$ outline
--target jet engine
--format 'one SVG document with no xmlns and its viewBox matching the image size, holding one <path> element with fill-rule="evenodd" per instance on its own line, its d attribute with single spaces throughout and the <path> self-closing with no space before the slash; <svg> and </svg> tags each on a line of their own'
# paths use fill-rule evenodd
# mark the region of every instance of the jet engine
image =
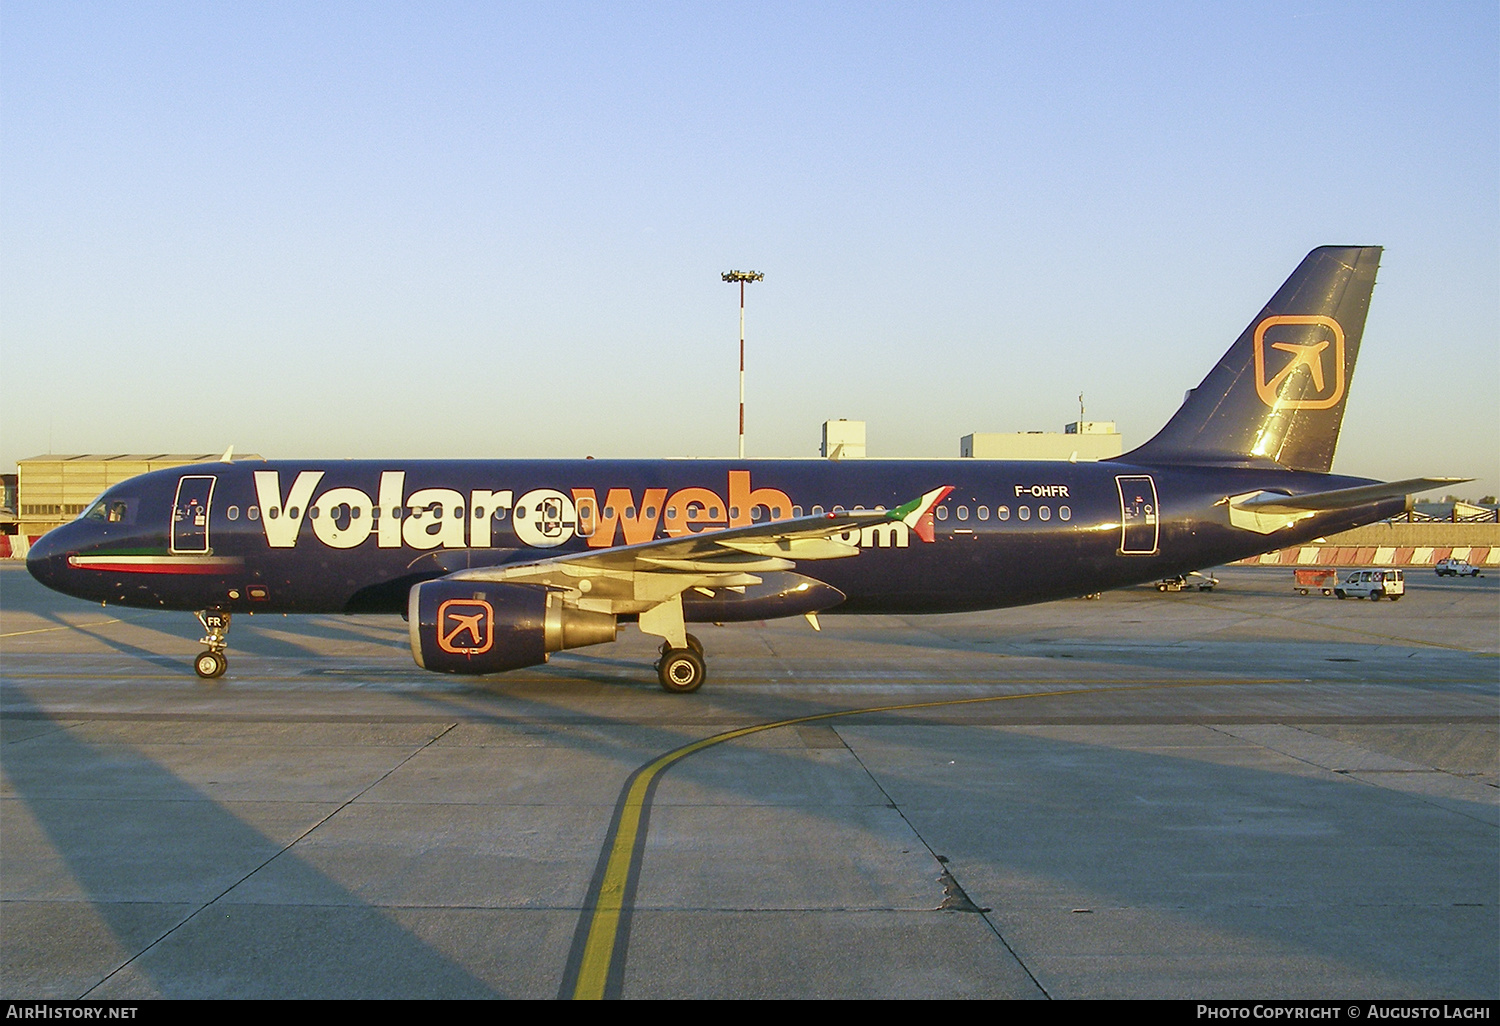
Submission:
<svg viewBox="0 0 1500 1026">
<path fill-rule="evenodd" d="M 614 641 L 618 628 L 613 614 L 567 608 L 560 593 L 538 586 L 438 579 L 415 585 L 408 595 L 408 618 L 411 649 L 417 665 L 431 671 L 471 674 L 488 674 L 543 663 L 551 652 Z"/>
</svg>

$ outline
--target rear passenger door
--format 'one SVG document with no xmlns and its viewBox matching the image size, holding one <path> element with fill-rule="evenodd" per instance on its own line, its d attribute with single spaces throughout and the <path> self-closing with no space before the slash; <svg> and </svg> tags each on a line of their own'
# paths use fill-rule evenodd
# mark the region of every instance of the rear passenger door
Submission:
<svg viewBox="0 0 1500 1026">
<path fill-rule="evenodd" d="M 1123 555 L 1148 555 L 1157 553 L 1159 536 L 1159 520 L 1157 496 L 1153 478 L 1148 475 L 1116 476 L 1121 508 L 1121 539 L 1119 553 Z"/>
</svg>

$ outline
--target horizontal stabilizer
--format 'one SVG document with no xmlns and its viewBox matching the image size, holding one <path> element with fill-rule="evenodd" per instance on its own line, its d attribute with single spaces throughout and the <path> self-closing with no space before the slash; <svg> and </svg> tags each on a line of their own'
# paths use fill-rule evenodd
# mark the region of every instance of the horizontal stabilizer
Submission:
<svg viewBox="0 0 1500 1026">
<path fill-rule="evenodd" d="M 1349 508 L 1391 498 L 1399 497 L 1436 487 L 1443 487 L 1472 480 L 1468 478 L 1419 478 L 1296 495 L 1289 495 L 1262 491 L 1248 498 L 1231 501 L 1234 506 L 1259 512 L 1275 513 L 1313 512 Z"/>
</svg>

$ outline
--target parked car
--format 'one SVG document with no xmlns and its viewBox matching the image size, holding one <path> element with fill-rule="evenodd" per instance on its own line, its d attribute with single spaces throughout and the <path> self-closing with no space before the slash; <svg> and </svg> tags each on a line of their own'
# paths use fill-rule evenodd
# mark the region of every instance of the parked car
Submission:
<svg viewBox="0 0 1500 1026">
<path fill-rule="evenodd" d="M 1404 593 L 1404 572 L 1399 569 L 1379 569 L 1375 570 L 1358 570 L 1349 573 L 1344 580 L 1335 586 L 1334 593 L 1337 598 L 1342 599 L 1352 596 L 1375 600 L 1386 597 L 1393 601 L 1398 601 Z"/>
<path fill-rule="evenodd" d="M 1440 561 L 1434 566 L 1438 576 L 1461 576 L 1478 577 L 1482 576 L 1479 568 L 1464 560 L 1449 557 Z"/>
</svg>

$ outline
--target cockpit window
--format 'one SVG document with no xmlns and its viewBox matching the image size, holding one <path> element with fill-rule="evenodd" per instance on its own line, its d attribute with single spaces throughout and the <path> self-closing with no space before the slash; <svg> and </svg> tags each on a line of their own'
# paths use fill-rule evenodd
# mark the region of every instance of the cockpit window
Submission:
<svg viewBox="0 0 1500 1026">
<path fill-rule="evenodd" d="M 80 518 L 111 524 L 133 525 L 135 518 L 137 499 L 107 494 L 98 499 L 86 509 Z"/>
</svg>

